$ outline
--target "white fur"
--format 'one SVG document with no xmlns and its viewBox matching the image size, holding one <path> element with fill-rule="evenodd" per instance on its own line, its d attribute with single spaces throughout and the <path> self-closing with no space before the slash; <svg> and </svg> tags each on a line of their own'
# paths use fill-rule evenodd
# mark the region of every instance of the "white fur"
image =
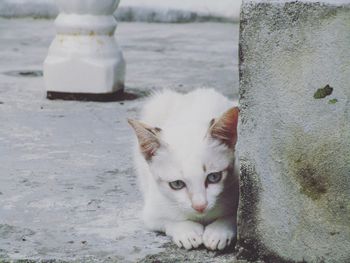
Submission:
<svg viewBox="0 0 350 263">
<path fill-rule="evenodd" d="M 140 153 L 138 145 L 135 154 L 135 163 L 144 200 L 143 218 L 147 227 L 156 231 L 161 231 L 172 237 L 174 242 L 179 246 L 187 249 L 196 248 L 202 244 L 211 250 L 222 249 L 229 245 L 236 233 L 236 214 L 238 198 L 238 165 L 234 165 L 234 174 L 223 173 L 223 178 L 218 184 L 209 184 L 206 189 L 204 182 L 209 173 L 221 171 L 236 162 L 234 151 L 218 141 L 207 136 L 210 121 L 214 118 L 219 118 L 225 111 L 237 105 L 212 89 L 199 89 L 184 95 L 170 90 L 165 90 L 152 96 L 146 103 L 141 113 L 141 121 L 151 126 L 161 128 L 160 136 L 161 146 L 153 157 L 151 161 L 147 161 Z M 183 180 L 188 187 L 176 191 L 170 188 L 168 183 L 177 180 Z M 203 204 L 206 200 L 208 205 L 204 213 L 199 213 L 191 207 L 195 204 Z M 205 164 L 206 172 L 202 169 Z"/>
</svg>

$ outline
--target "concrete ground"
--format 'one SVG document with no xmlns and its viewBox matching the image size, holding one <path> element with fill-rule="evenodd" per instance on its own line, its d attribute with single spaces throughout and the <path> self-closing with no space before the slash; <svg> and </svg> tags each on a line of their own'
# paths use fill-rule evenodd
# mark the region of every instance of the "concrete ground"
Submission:
<svg viewBox="0 0 350 263">
<path fill-rule="evenodd" d="M 136 183 L 131 151 L 134 136 L 126 121 L 127 117 L 136 118 L 143 103 L 143 96 L 152 89 L 171 88 L 181 91 L 186 91 L 201 87 L 213 87 L 232 98 L 237 97 L 238 87 L 237 51 L 238 45 L 238 25 L 220 23 L 167 24 L 120 23 L 117 32 L 117 37 L 127 62 L 126 91 L 139 94 L 141 98 L 133 101 L 102 103 L 66 101 L 50 101 L 46 99 L 42 74 L 42 66 L 48 47 L 54 36 L 53 20 L 11 19 L 0 19 L 0 262 L 21 260 L 83 262 L 235 262 L 232 252 L 222 255 L 202 249 L 189 252 L 175 248 L 167 237 L 146 231 L 139 219 L 142 202 Z"/>
</svg>

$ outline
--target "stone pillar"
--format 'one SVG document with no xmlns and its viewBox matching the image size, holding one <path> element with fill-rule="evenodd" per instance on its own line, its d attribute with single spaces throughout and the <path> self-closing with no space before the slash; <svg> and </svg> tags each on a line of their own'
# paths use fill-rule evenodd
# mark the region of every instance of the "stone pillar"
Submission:
<svg viewBox="0 0 350 263">
<path fill-rule="evenodd" d="M 255 261 L 261 259 L 267 262 L 350 262 L 350 5 L 350 1 L 330 0 L 319 1 L 293 0 L 268 1 L 260 0 L 245 0 L 242 5 L 240 40 L 240 93 L 241 115 L 239 149 L 241 160 L 241 195 L 240 199 L 238 239 L 239 257 Z"/>
<path fill-rule="evenodd" d="M 55 23 L 57 34 L 49 49 L 48 55 L 44 63 L 44 76 L 47 93 L 48 98 L 78 99 L 99 100 L 110 100 L 124 89 L 125 63 L 122 53 L 116 42 L 114 35 L 117 24 L 113 16 L 113 14 L 119 4 L 119 0 L 55 0 L 60 9 L 60 13 L 56 19 Z"/>
</svg>

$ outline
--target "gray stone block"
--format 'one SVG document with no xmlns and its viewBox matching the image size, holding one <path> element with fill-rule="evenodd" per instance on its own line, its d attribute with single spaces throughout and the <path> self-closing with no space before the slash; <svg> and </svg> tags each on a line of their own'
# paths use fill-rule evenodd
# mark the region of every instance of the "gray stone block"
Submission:
<svg viewBox="0 0 350 263">
<path fill-rule="evenodd" d="M 241 115 L 239 148 L 241 159 L 241 196 L 239 212 L 239 235 L 238 240 L 239 256 L 252 260 L 262 259 L 268 262 L 350 262 L 350 1 L 261 1 L 245 0 L 242 5 L 240 43 L 240 93 Z"/>
</svg>

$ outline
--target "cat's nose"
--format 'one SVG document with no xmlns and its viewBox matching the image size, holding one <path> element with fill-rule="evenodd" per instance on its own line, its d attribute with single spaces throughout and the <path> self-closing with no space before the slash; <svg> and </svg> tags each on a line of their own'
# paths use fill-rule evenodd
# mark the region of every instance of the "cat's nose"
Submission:
<svg viewBox="0 0 350 263">
<path fill-rule="evenodd" d="M 207 202 L 203 204 L 192 204 L 192 208 L 198 212 L 201 213 L 203 213 L 207 207 L 208 203 Z"/>
</svg>

